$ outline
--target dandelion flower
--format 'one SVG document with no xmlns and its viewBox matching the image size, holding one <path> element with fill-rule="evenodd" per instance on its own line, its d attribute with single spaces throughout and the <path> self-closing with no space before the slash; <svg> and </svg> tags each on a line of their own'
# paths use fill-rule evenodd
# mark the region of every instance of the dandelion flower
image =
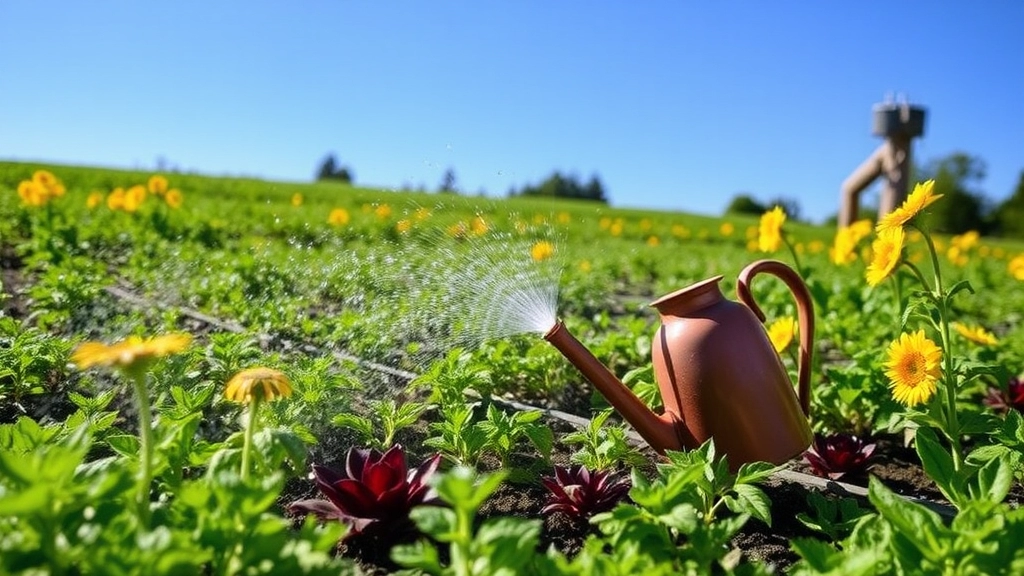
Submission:
<svg viewBox="0 0 1024 576">
<path fill-rule="evenodd" d="M 540 241 L 531 246 L 531 256 L 534 261 L 542 261 L 550 258 L 554 253 L 554 245 L 548 241 Z"/>
<path fill-rule="evenodd" d="M 128 189 L 124 194 L 124 200 L 123 209 L 128 212 L 132 213 L 137 211 L 144 201 L 148 192 L 145 187 L 141 185 L 135 185 Z"/>
<path fill-rule="evenodd" d="M 147 185 L 148 191 L 153 194 L 159 196 L 163 196 L 168 191 L 169 185 L 167 178 L 161 175 L 154 175 L 149 178 Z"/>
<path fill-rule="evenodd" d="M 335 208 L 330 213 L 328 217 L 328 223 L 334 226 L 343 226 L 349 223 L 350 219 L 350 216 L 348 211 L 342 208 Z"/>
<path fill-rule="evenodd" d="M 291 198 L 291 205 L 294 207 L 300 207 L 303 203 L 304 199 L 302 193 L 295 193 Z"/>
<path fill-rule="evenodd" d="M 125 201 L 125 192 L 123 188 L 117 186 L 107 197 L 106 203 L 109 209 L 114 211 L 124 209 Z"/>
<path fill-rule="evenodd" d="M 378 219 L 383 220 L 389 219 L 392 213 L 392 208 L 387 204 L 382 204 L 373 209 Z"/>
<path fill-rule="evenodd" d="M 797 331 L 797 324 L 793 317 L 787 316 L 778 319 L 767 327 L 768 336 L 776 352 L 780 354 L 787 348 L 792 341 Z"/>
<path fill-rule="evenodd" d="M 876 286 L 891 275 L 901 260 L 904 238 L 904 230 L 900 227 L 886 229 L 880 232 L 872 245 L 873 258 L 866 271 L 866 281 L 871 286 Z"/>
<path fill-rule="evenodd" d="M 910 334 L 904 333 L 888 347 L 885 365 L 885 372 L 890 381 L 890 386 L 894 399 L 908 407 L 928 401 L 935 392 L 941 373 L 940 365 L 943 351 L 932 341 L 926 337 L 922 329 Z"/>
<path fill-rule="evenodd" d="M 652 235 L 647 239 L 646 244 L 650 247 L 656 247 L 660 245 L 660 240 L 657 235 Z"/>
<path fill-rule="evenodd" d="M 225 388 L 225 397 L 233 401 L 241 403 L 248 403 L 255 397 L 259 397 L 263 400 L 273 400 L 279 397 L 289 397 L 292 392 L 291 384 L 287 376 L 279 370 L 263 367 L 257 367 L 240 371 L 230 379 Z"/>
<path fill-rule="evenodd" d="M 18 187 L 18 193 L 23 205 L 28 206 L 37 207 L 45 205 L 49 199 L 49 195 L 45 187 L 41 184 L 32 180 L 21 181 Z"/>
<path fill-rule="evenodd" d="M 480 216 L 475 216 L 471 222 L 470 227 L 471 232 L 476 236 L 480 236 L 484 234 L 488 231 L 488 225 L 485 219 Z"/>
<path fill-rule="evenodd" d="M 86 204 L 88 209 L 92 210 L 96 208 L 101 205 L 104 201 L 105 197 L 104 193 L 100 191 L 93 191 L 87 198 Z"/>
<path fill-rule="evenodd" d="M 934 180 L 929 180 L 925 182 L 916 184 L 912 192 L 901 206 L 881 219 L 875 229 L 880 232 L 887 229 L 896 228 L 901 228 L 908 222 L 937 200 L 943 195 L 933 195 Z"/>
<path fill-rule="evenodd" d="M 110 345 L 95 341 L 82 343 L 76 348 L 71 357 L 71 361 L 81 370 L 96 366 L 102 366 L 128 369 L 147 364 L 154 359 L 179 352 L 188 347 L 192 337 L 188 334 L 180 333 L 160 336 L 148 339 L 144 339 L 138 336 L 131 336 L 124 340 Z"/>
<path fill-rule="evenodd" d="M 979 326 L 974 327 L 970 327 L 957 322 L 951 323 L 956 332 L 971 342 L 985 346 L 989 346 L 997 344 L 997 339 L 992 333 Z"/>
<path fill-rule="evenodd" d="M 43 187 L 48 197 L 62 197 L 65 193 L 65 187 L 58 178 L 48 171 L 44 170 L 37 170 L 32 177 L 32 181 Z"/>
<path fill-rule="evenodd" d="M 397 222 L 395 227 L 396 231 L 400 234 L 407 234 L 411 230 L 412 226 L 412 221 L 408 219 L 402 219 Z"/>
<path fill-rule="evenodd" d="M 777 250 L 781 247 L 783 241 L 782 234 L 782 228 L 787 216 L 781 207 L 777 206 L 771 210 L 764 213 L 761 217 L 759 226 L 758 245 L 760 251 L 765 252 L 773 252 Z"/>
<path fill-rule="evenodd" d="M 723 237 L 729 237 L 734 233 L 735 227 L 731 222 L 725 222 L 720 225 L 719 231 Z"/>
</svg>

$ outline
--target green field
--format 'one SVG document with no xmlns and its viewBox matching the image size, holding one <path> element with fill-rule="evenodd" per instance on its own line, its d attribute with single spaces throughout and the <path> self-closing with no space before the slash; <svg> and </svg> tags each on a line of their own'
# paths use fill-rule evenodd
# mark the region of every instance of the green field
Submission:
<svg viewBox="0 0 1024 576">
<path fill-rule="evenodd" d="M 649 348 L 659 320 L 649 301 L 712 276 L 723 275 L 723 293 L 734 299 L 736 274 L 751 261 L 773 257 L 799 270 L 816 303 L 811 424 L 817 434 L 891 435 L 922 428 L 925 469 L 961 513 L 1002 517 L 1007 540 L 1022 529 L 1024 519 L 1000 501 L 1024 473 L 1024 438 L 1011 417 L 994 414 L 982 402 L 1024 372 L 1024 244 L 986 238 L 927 236 L 909 231 L 898 269 L 873 288 L 865 280 L 874 233 L 862 238 L 847 263 L 832 262 L 835 229 L 786 221 L 781 248 L 767 253 L 758 249 L 759 217 L 626 210 L 588 202 L 530 198 L 499 199 L 372 189 L 333 183 L 296 183 L 172 174 L 92 168 L 0 161 L 0 573 L 80 573 L 114 565 L 126 573 L 233 573 L 268 562 L 272 573 L 338 573 L 340 561 L 328 555 L 341 527 L 290 529 L 278 498 L 286 483 L 302 483 L 310 463 L 335 463 L 351 445 L 388 447 L 394 438 L 420 439 L 410 452 L 420 459 L 432 448 L 444 455 L 444 469 L 465 464 L 481 475 L 503 469 L 511 481 L 535 484 L 557 438 L 498 410 L 488 399 L 510 399 L 591 418 L 608 406 L 590 392 L 577 371 L 537 334 L 518 329 L 521 298 L 558 290 L 551 312 L 644 399 L 657 406 Z M 915 408 L 894 400 L 884 364 L 892 342 L 921 328 L 944 350 L 940 392 Z M 84 341 L 111 343 L 176 333 L 191 335 L 188 349 L 166 353 L 140 372 L 76 368 L 72 353 Z M 261 432 L 243 432 L 256 405 L 240 406 L 223 396 L 225 381 L 251 367 L 270 367 L 286 375 L 295 393 L 285 401 L 261 405 Z M 573 443 L 574 460 L 628 470 L 633 462 L 620 434 L 628 428 L 611 418 L 601 435 L 607 451 Z M 769 322 L 795 317 L 794 302 L 783 284 L 763 278 L 754 289 Z M 725 483 L 715 498 L 731 493 L 732 520 L 760 511 L 760 496 Z M 873 501 L 883 518 L 859 534 L 889 534 L 874 544 L 897 547 L 885 505 Z M 154 408 L 153 438 L 139 430 L 140 389 Z M 24 186 L 42 169 L 61 182 L 47 194 Z M 795 376 L 795 342 L 779 351 L 786 368 Z M 699 566 L 719 566 L 723 555 L 704 551 Z M 899 549 L 888 557 L 897 566 L 914 556 Z M 604 543 L 627 548 L 628 530 Z M 654 566 L 665 559 L 647 558 L 635 566 Z M 677 546 L 695 548 L 695 532 Z M 674 535 L 687 523 L 667 527 Z"/>
</svg>

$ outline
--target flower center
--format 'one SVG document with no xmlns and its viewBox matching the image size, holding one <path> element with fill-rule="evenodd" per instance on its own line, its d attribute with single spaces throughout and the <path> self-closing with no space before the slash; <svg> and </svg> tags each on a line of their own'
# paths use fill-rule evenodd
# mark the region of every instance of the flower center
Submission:
<svg viewBox="0 0 1024 576">
<path fill-rule="evenodd" d="M 918 352 L 914 352 L 907 355 L 903 361 L 903 372 L 905 385 L 913 387 L 919 384 L 924 375 L 925 358 Z"/>
</svg>

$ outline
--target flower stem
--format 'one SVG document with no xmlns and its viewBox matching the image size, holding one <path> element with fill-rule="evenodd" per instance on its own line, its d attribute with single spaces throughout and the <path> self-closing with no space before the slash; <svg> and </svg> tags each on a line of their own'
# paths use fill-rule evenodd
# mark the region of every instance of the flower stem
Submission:
<svg viewBox="0 0 1024 576">
<path fill-rule="evenodd" d="M 143 370 L 133 371 L 131 376 L 138 405 L 139 419 L 140 452 L 139 491 L 138 500 L 140 524 L 144 527 L 148 527 L 149 519 L 150 486 L 152 481 L 153 440 L 152 417 L 148 394 L 145 384 L 146 374 Z"/>
<path fill-rule="evenodd" d="M 254 431 L 256 426 L 260 396 L 253 393 L 249 405 L 249 416 L 244 435 L 244 440 L 240 475 L 243 480 L 247 479 L 249 475 L 250 463 L 250 453 L 252 449 Z"/>
<path fill-rule="evenodd" d="M 793 258 L 794 264 L 795 269 L 800 276 L 804 276 L 804 274 L 800 264 L 800 261 L 797 253 L 793 245 L 785 236 L 786 235 L 779 233 L 784 243 L 787 247 Z"/>
</svg>

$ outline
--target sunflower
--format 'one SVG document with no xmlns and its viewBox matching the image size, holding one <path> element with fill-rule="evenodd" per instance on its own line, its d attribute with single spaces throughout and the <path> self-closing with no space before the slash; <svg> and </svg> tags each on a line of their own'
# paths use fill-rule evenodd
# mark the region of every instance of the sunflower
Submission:
<svg viewBox="0 0 1024 576">
<path fill-rule="evenodd" d="M 764 213 L 761 217 L 759 225 L 758 246 L 761 252 L 773 252 L 779 249 L 782 243 L 782 227 L 786 219 L 786 215 L 781 207 L 777 206 L 771 210 Z"/>
<path fill-rule="evenodd" d="M 225 388 L 225 395 L 228 399 L 241 403 L 249 403 L 255 396 L 265 400 L 273 400 L 279 397 L 289 397 L 292 392 L 291 384 L 287 376 L 282 371 L 264 367 L 257 367 L 240 371 L 230 379 Z"/>
<path fill-rule="evenodd" d="M 883 217 L 875 227 L 878 232 L 888 229 L 902 227 L 927 207 L 944 195 L 933 195 L 934 180 L 929 180 L 925 182 L 916 184 L 914 189 L 903 204 L 897 209 Z"/>
<path fill-rule="evenodd" d="M 104 366 L 130 369 L 146 365 L 157 358 L 180 352 L 188 346 L 192 337 L 188 334 L 180 333 L 160 336 L 149 339 L 144 339 L 138 336 L 131 336 L 124 340 L 110 345 L 99 342 L 86 342 L 79 345 L 71 356 L 71 360 L 80 370 L 96 366 Z"/>
<path fill-rule="evenodd" d="M 795 336 L 797 329 L 797 324 L 793 317 L 787 316 L 778 319 L 767 327 L 768 336 L 776 352 L 781 354 L 789 345 Z"/>
<path fill-rule="evenodd" d="M 159 196 L 163 196 L 168 191 L 169 185 L 167 178 L 161 175 L 154 175 L 149 178 L 147 185 L 148 191 L 153 194 Z"/>
<path fill-rule="evenodd" d="M 922 329 L 910 334 L 904 333 L 888 347 L 885 365 L 885 372 L 890 381 L 890 386 L 894 399 L 909 407 L 925 402 L 935 393 L 941 372 L 940 366 L 942 351 L 935 343 L 926 337 Z"/>
<path fill-rule="evenodd" d="M 903 246 L 905 234 L 901 227 L 884 229 L 872 244 L 873 258 L 866 271 L 866 281 L 871 286 L 876 286 L 891 275 L 901 260 Z"/>
<path fill-rule="evenodd" d="M 956 332 L 968 340 L 974 343 L 987 346 L 995 345 L 998 341 L 992 333 L 979 326 L 973 327 L 969 327 L 955 321 L 952 325 Z"/>
<path fill-rule="evenodd" d="M 173 209 L 178 209 L 182 205 L 183 199 L 182 193 L 178 189 L 174 188 L 166 191 L 164 198 L 165 201 L 168 206 Z"/>
</svg>

